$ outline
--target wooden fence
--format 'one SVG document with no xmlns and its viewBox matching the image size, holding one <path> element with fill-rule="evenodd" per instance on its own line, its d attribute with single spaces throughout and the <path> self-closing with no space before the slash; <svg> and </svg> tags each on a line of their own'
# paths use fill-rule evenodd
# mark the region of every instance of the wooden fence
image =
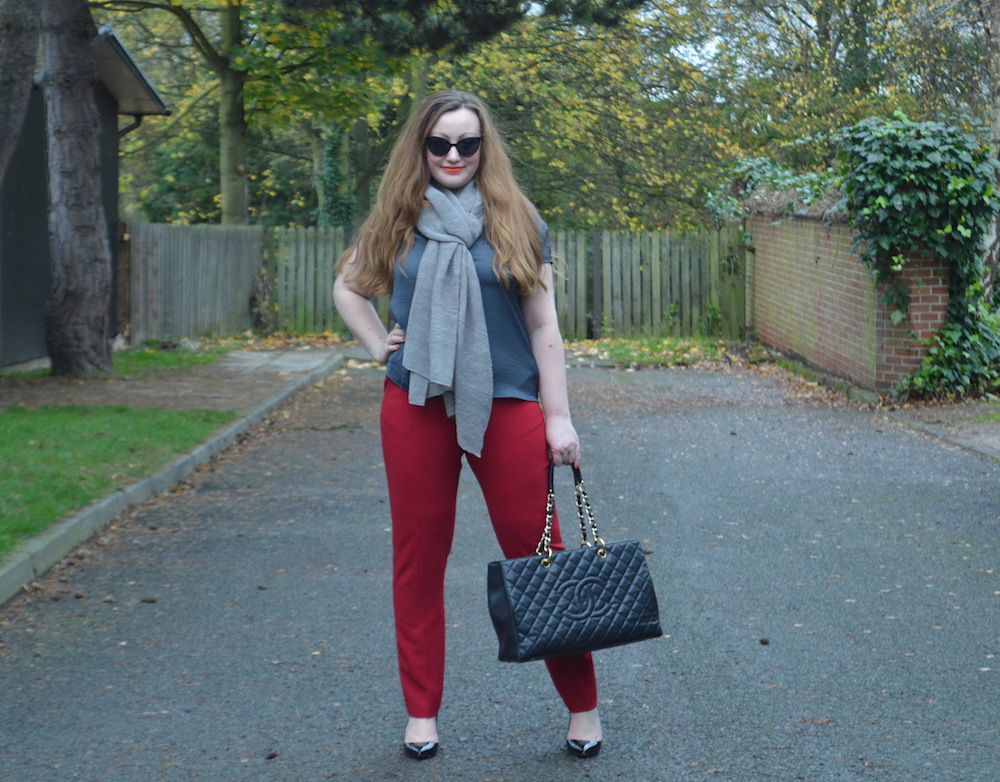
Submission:
<svg viewBox="0 0 1000 782">
<path fill-rule="evenodd" d="M 344 328 L 332 305 L 333 266 L 349 239 L 343 228 L 232 228 L 213 226 L 136 225 L 131 228 L 126 257 L 130 282 L 129 318 L 132 341 L 239 333 L 255 326 L 254 311 L 263 307 L 279 330 L 300 335 Z M 552 231 L 556 260 L 556 303 L 562 332 L 565 338 L 714 335 L 736 339 L 744 335 L 746 314 L 744 290 L 742 228 L 735 225 L 711 232 L 687 234 L 652 232 Z M 388 318 L 387 301 L 375 302 L 381 314 Z"/>
<path fill-rule="evenodd" d="M 596 232 L 591 244 L 594 249 L 593 268 L 594 333 L 627 337 L 662 335 L 682 336 L 717 335 L 736 340 L 744 335 L 746 314 L 743 273 L 744 244 L 741 226 L 733 225 L 716 231 L 681 234 L 662 232 Z"/>
<path fill-rule="evenodd" d="M 343 325 L 333 306 L 332 295 L 335 262 L 347 246 L 350 239 L 345 228 L 307 228 L 272 229 L 269 257 L 264 266 L 272 281 L 273 289 L 272 301 L 277 325 L 280 330 L 297 334 L 319 333 L 342 329 Z M 377 302 L 384 318 L 388 317 L 385 303 Z"/>
<path fill-rule="evenodd" d="M 126 229 L 127 252 L 119 253 L 129 281 L 126 311 L 131 342 L 137 344 L 149 339 L 179 338 L 240 333 L 252 327 L 251 306 L 255 283 L 263 255 L 265 230 L 259 227 L 236 227 L 135 224 Z"/>
</svg>

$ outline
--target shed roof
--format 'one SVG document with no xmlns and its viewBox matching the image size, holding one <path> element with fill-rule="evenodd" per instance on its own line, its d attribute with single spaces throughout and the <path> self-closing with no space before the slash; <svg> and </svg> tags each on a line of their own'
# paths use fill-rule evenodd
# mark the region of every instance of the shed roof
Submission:
<svg viewBox="0 0 1000 782">
<path fill-rule="evenodd" d="M 99 77 L 118 102 L 118 114 L 137 116 L 170 114 L 164 101 L 155 88 L 132 57 L 129 51 L 108 25 L 102 25 L 97 36 L 92 41 L 93 52 Z"/>
</svg>

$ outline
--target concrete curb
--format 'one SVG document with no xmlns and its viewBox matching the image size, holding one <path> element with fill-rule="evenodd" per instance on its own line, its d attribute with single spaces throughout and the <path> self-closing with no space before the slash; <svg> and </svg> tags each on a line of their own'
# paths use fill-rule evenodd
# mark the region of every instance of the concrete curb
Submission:
<svg viewBox="0 0 1000 782">
<path fill-rule="evenodd" d="M 790 370 L 809 380 L 845 393 L 849 398 L 869 404 L 878 404 L 880 397 L 878 393 L 859 388 L 840 378 L 820 372 L 799 361 L 786 357 L 784 363 Z M 943 428 L 911 419 L 902 414 L 891 411 L 885 411 L 886 416 L 896 422 L 919 430 L 937 438 L 967 450 L 975 452 L 987 458 L 1000 461 L 1000 451 L 985 445 L 958 437 Z M 787 365 L 795 365 L 793 369 Z"/>
<path fill-rule="evenodd" d="M 118 490 L 108 496 L 96 501 L 82 510 L 54 524 L 41 534 L 15 547 L 0 563 L 0 608 L 79 545 L 109 524 L 130 506 L 144 501 L 157 492 L 168 491 L 251 428 L 265 419 L 267 415 L 302 388 L 319 380 L 340 366 L 351 355 L 340 353 L 331 357 L 315 369 L 293 380 L 283 389 L 249 411 L 246 415 L 217 431 L 207 440 L 156 474 Z"/>
<path fill-rule="evenodd" d="M 952 434 L 943 428 L 914 420 L 893 412 L 887 412 L 888 417 L 897 422 L 917 429 L 937 438 L 948 442 L 961 448 L 975 452 L 987 458 L 1000 461 L 1000 450 L 994 449 L 988 446 L 963 439 Z"/>
</svg>

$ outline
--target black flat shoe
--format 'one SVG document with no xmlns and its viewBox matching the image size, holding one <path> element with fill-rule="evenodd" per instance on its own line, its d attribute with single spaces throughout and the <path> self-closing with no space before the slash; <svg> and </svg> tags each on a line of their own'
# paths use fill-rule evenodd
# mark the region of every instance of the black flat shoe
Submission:
<svg viewBox="0 0 1000 782">
<path fill-rule="evenodd" d="M 601 749 L 603 743 L 599 740 L 588 741 L 586 742 L 567 738 L 566 743 L 567 750 L 571 756 L 582 758 L 589 758 L 597 756 Z"/>
<path fill-rule="evenodd" d="M 407 742 L 404 743 L 404 750 L 407 756 L 416 760 L 424 760 L 434 757 L 437 753 L 439 746 L 438 742 L 433 741 L 422 744 Z"/>
</svg>

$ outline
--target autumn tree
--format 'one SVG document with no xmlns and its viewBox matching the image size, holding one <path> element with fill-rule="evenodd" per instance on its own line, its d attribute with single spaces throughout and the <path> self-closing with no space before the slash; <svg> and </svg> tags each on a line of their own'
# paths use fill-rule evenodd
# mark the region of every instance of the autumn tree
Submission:
<svg viewBox="0 0 1000 782">
<path fill-rule="evenodd" d="M 180 25 L 217 83 L 219 104 L 219 153 L 222 222 L 246 222 L 249 211 L 247 200 L 247 146 L 250 121 L 259 123 L 274 108 L 278 119 L 295 115 L 297 128 L 311 143 L 315 181 L 324 165 L 318 154 L 331 147 L 324 142 L 327 126 L 353 140 L 355 175 L 363 185 L 371 181 L 382 158 L 363 146 L 383 138 L 372 131 L 384 127 L 383 119 L 393 107 L 405 112 L 405 104 L 387 99 L 376 109 L 371 100 L 383 92 L 370 86 L 415 55 L 431 51 L 456 51 L 490 37 L 529 13 L 543 13 L 569 20 L 611 22 L 625 9 L 640 4 L 641 0 L 579 0 L 541 4 L 481 1 L 446 5 L 429 0 L 384 0 L 376 3 L 304 2 L 261 0 L 97 0 L 92 4 L 110 17 L 119 12 L 168 14 Z M 351 95 L 355 102 L 342 100 Z"/>
<path fill-rule="evenodd" d="M 829 163 L 828 133 L 872 115 L 886 115 L 899 108 L 915 119 L 986 116 L 985 40 L 980 11 L 993 0 L 691 0 L 653 0 L 629 11 L 624 3 L 570 2 L 552 3 L 480 2 L 441 4 L 395 0 L 362 4 L 340 0 L 243 0 L 243 41 L 232 53 L 231 66 L 244 72 L 245 168 L 250 218 L 272 224 L 311 221 L 347 223 L 363 213 L 399 124 L 427 89 L 458 86 L 482 95 L 498 115 L 516 157 L 522 180 L 551 220 L 579 225 L 688 227 L 708 220 L 704 198 L 739 158 L 768 156 L 796 168 L 824 170 Z M 147 12 L 127 15 L 145 25 L 135 52 L 173 99 L 174 119 L 158 122 L 159 133 L 124 142 L 142 163 L 126 163 L 126 179 L 150 218 L 206 222 L 219 215 L 217 185 L 206 173 L 221 157 L 205 140 L 218 137 L 217 119 L 207 115 L 219 95 L 217 80 L 201 65 L 192 69 L 191 38 L 181 27 L 152 20 L 176 18 L 147 10 L 167 0 L 129 1 Z M 190 6 L 195 18 L 210 20 L 221 0 L 172 0 L 171 6 Z M 126 0 L 99 0 L 104 8 L 125 6 Z"/>
<path fill-rule="evenodd" d="M 145 0 L 112 0 L 107 2 L 95 2 L 94 7 L 104 11 L 159 12 L 171 15 L 183 30 L 200 59 L 214 75 L 218 92 L 219 186 L 221 196 L 223 224 L 239 224 L 247 222 L 247 198 L 245 152 L 247 126 L 244 103 L 244 90 L 248 75 L 237 59 L 247 31 L 243 0 L 212 0 L 197 3 Z"/>
<path fill-rule="evenodd" d="M 994 157 L 1000 158 L 1000 0 L 976 0 L 975 9 L 977 20 L 980 26 L 980 36 L 985 49 L 986 73 L 986 80 L 989 99 L 989 120 L 991 135 L 991 144 Z M 995 221 L 987 237 L 984 281 L 987 296 L 995 310 L 1000 310 L 1000 286 L 997 281 L 1000 274 L 1000 225 Z"/>
<path fill-rule="evenodd" d="M 315 168 L 322 171 L 321 219 L 343 225 L 368 212 L 372 190 L 401 124 L 430 87 L 453 86 L 457 83 L 429 85 L 428 75 L 435 62 L 454 62 L 481 43 L 497 39 L 506 30 L 529 21 L 566 27 L 578 26 L 609 28 L 619 25 L 631 9 L 644 5 L 644 0 L 579 0 L 539 3 L 486 0 L 473 0 L 458 4 L 415 3 L 410 0 L 391 0 L 362 4 L 340 0 L 285 0 L 292 11 L 323 9 L 336 12 L 340 19 L 341 44 L 368 42 L 392 59 L 395 69 L 375 72 L 370 68 L 355 71 L 355 78 L 345 74 L 341 82 L 351 83 L 359 78 L 364 79 L 364 93 L 374 99 L 367 104 L 364 112 L 338 116 L 323 130 L 324 154 L 322 161 L 314 159 Z"/>
<path fill-rule="evenodd" d="M 728 164 L 746 156 L 769 155 L 797 167 L 825 169 L 830 157 L 829 132 L 864 118 L 901 108 L 913 116 L 965 116 L 980 103 L 979 77 L 968 78 L 977 58 L 976 44 L 951 1 L 786 0 L 779 2 L 703 0 L 681 4 L 665 1 L 647 3 L 611 29 L 586 24 L 560 25 L 533 16 L 479 46 L 443 59 L 430 70 L 430 87 L 462 86 L 486 96 L 508 133 L 522 179 L 549 218 L 571 224 L 672 226 L 680 228 L 707 221 L 705 197 L 725 176 Z"/>
<path fill-rule="evenodd" d="M 489 77 L 477 80 L 470 71 L 486 72 L 477 68 L 476 55 L 480 50 L 494 52 L 499 67 L 491 73 L 504 82 L 512 72 L 522 69 L 521 87 L 528 83 L 538 86 L 540 80 L 531 78 L 539 70 L 518 59 L 525 52 L 510 44 L 521 38 L 525 29 L 562 31 L 572 39 L 591 35 L 601 37 L 606 33 L 626 27 L 633 9 L 648 5 L 642 0 L 575 0 L 538 3 L 487 0 L 460 4 L 458 8 L 459 32 L 442 36 L 440 29 L 452 24 L 434 12 L 416 19 L 416 35 L 424 37 L 426 43 L 411 61 L 406 78 L 396 80 L 395 88 L 375 126 L 368 120 L 355 122 L 345 144 L 357 180 L 355 191 L 359 198 L 357 214 L 362 215 L 367 211 L 364 199 L 370 194 L 367 188 L 377 177 L 395 137 L 395 132 L 406 118 L 412 106 L 429 90 L 457 87 L 468 89 L 485 97 L 499 114 L 513 104 Z M 315 5 L 344 8 L 355 4 L 334 0 L 287 0 L 292 5 Z M 380 5 L 391 19 L 395 9 L 406 4 L 406 0 L 393 0 Z M 565 85 L 561 91 L 566 96 L 573 88 Z M 546 94 L 551 81 L 536 94 Z M 356 14 L 368 11 L 355 9 Z"/>
<path fill-rule="evenodd" d="M 668 2 L 652 2 L 614 26 L 557 24 L 543 19 L 530 19 L 454 60 L 437 64 L 430 74 L 431 88 L 458 85 L 485 97 L 507 136 L 522 183 L 548 219 L 561 225 L 621 227 L 684 226 L 699 221 L 703 191 L 717 175 L 728 142 L 697 70 L 684 51 L 696 35 L 688 17 Z"/>
<path fill-rule="evenodd" d="M 720 99 L 729 107 L 748 154 L 776 154 L 796 166 L 824 166 L 829 149 L 822 137 L 831 130 L 853 124 L 867 116 L 891 114 L 897 108 L 914 117 L 957 117 L 977 112 L 981 105 L 977 42 L 968 33 L 968 20 L 959 7 L 967 0 L 783 0 L 775 3 L 758 0 L 705 0 L 713 32 L 713 45 L 706 53 L 706 69 L 714 75 Z"/>
<path fill-rule="evenodd" d="M 144 30 L 159 33 L 155 43 L 169 52 L 191 53 L 211 75 L 212 100 L 218 111 L 216 128 L 220 214 L 222 224 L 245 224 L 250 217 L 248 147 L 251 121 L 277 106 L 295 104 L 294 99 L 284 103 L 278 95 L 284 91 L 290 96 L 308 85 L 317 88 L 316 74 L 323 74 L 332 92 L 337 93 L 334 77 L 359 67 L 357 52 L 332 45 L 330 38 L 338 28 L 339 20 L 331 14 L 311 14 L 308 24 L 290 24 L 283 5 L 277 0 L 98 0 L 92 4 L 109 20 L 121 19 L 121 14 L 165 15 L 174 22 L 171 28 L 148 22 Z"/>
<path fill-rule="evenodd" d="M 50 250 L 53 288 L 45 312 L 45 334 L 52 370 L 54 375 L 81 376 L 111 371 L 109 320 L 111 253 L 100 190 L 99 123 L 95 92 L 97 76 L 90 45 L 96 32 L 86 0 L 48 0 L 43 5 L 43 86 L 47 123 Z"/>
<path fill-rule="evenodd" d="M 430 51 L 442 48 L 443 44 L 462 50 L 489 39 L 515 24 L 532 17 L 549 19 L 568 24 L 614 26 L 631 11 L 643 6 L 646 0 L 544 0 L 540 2 L 526 2 L 522 0 L 466 0 L 460 3 L 427 2 L 420 0 L 381 0 L 377 2 L 359 3 L 354 0 L 284 0 L 287 7 L 294 10 L 323 9 L 335 11 L 341 17 L 344 30 L 362 31 L 371 36 L 387 51 L 399 53 L 414 49 Z"/>
<path fill-rule="evenodd" d="M 328 128 L 346 127 L 355 119 L 381 114 L 383 84 L 403 67 L 366 38 L 337 43 L 336 36 L 345 34 L 336 15 L 317 11 L 291 20 L 281 3 L 256 0 L 242 5 L 243 40 L 225 60 L 226 67 L 243 75 L 238 108 L 228 112 L 229 118 L 238 115 L 245 120 L 234 125 L 221 121 L 220 101 L 225 102 L 216 74 L 203 66 L 209 60 L 199 51 L 218 42 L 208 36 L 222 7 L 191 4 L 188 26 L 195 23 L 209 31 L 197 38 L 177 22 L 177 14 L 165 8 L 168 3 L 102 2 L 100 18 L 116 26 L 134 48 L 134 54 L 167 97 L 173 110 L 173 119 L 157 121 L 141 139 L 127 138 L 124 144 L 124 183 L 146 219 L 189 222 L 234 221 L 223 213 L 238 201 L 242 220 L 293 223 L 312 220 L 323 202 L 323 170 Z M 221 154 L 226 149 L 240 149 L 240 185 L 220 192 L 220 177 L 205 176 L 212 168 L 233 170 L 234 157 Z M 233 134 L 240 138 L 235 148 L 225 142 Z"/>
</svg>

